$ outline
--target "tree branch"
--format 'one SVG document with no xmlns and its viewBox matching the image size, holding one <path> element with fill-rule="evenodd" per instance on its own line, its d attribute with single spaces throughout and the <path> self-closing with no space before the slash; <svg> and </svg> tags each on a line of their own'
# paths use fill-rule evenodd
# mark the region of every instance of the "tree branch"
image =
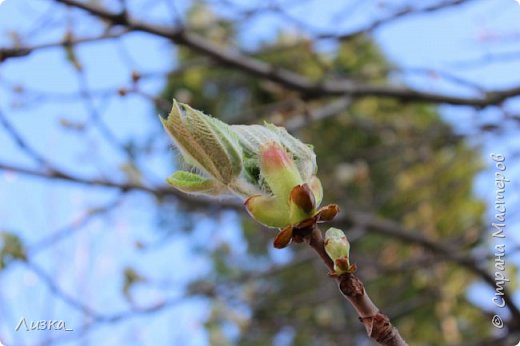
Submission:
<svg viewBox="0 0 520 346">
<path fill-rule="evenodd" d="M 129 31 L 139 31 L 165 38 L 177 44 L 185 46 L 199 53 L 212 58 L 220 63 L 232 66 L 236 69 L 257 77 L 275 82 L 289 89 L 297 91 L 307 98 L 312 98 L 328 96 L 349 96 L 353 98 L 374 97 L 384 97 L 407 101 L 471 106 L 480 108 L 499 104 L 508 98 L 520 95 L 520 86 L 501 90 L 490 91 L 479 97 L 462 97 L 416 90 L 400 86 L 363 84 L 346 80 L 327 81 L 315 82 L 301 75 L 286 69 L 280 68 L 262 61 L 243 54 L 236 50 L 223 48 L 194 33 L 187 32 L 182 28 L 169 27 L 156 25 L 140 21 L 125 14 L 115 13 L 94 4 L 81 2 L 74 0 L 54 0 L 57 2 L 83 10 L 101 19 L 109 20 L 112 24 L 125 26 Z"/>
<path fill-rule="evenodd" d="M 402 338 L 397 330 L 391 323 L 388 317 L 380 311 L 367 294 L 361 280 L 351 273 L 347 273 L 336 277 L 339 289 L 343 296 L 349 301 L 356 311 L 360 321 L 363 323 L 369 337 L 377 341 L 380 345 L 393 346 L 406 346 L 407 344 Z M 323 238 L 318 226 L 314 225 L 308 239 L 308 243 L 320 257 L 332 274 L 334 271 L 334 264 L 327 254 L 325 250 Z"/>
<path fill-rule="evenodd" d="M 405 243 L 419 245 L 437 255 L 442 259 L 455 263 L 462 267 L 466 268 L 479 277 L 494 290 L 495 288 L 495 279 L 473 259 L 475 258 L 457 253 L 457 250 L 424 237 L 420 231 L 405 230 L 401 225 L 391 220 L 379 218 L 373 214 L 357 212 L 352 210 L 339 216 L 334 220 L 334 224 L 340 226 L 349 226 L 353 225 L 365 229 L 369 229 L 373 232 L 399 240 Z M 6 170 L 47 179 L 63 180 L 87 186 L 98 186 L 118 189 L 122 191 L 137 190 L 152 194 L 158 197 L 172 196 L 194 208 L 207 207 L 215 207 L 215 200 L 185 194 L 167 186 L 161 187 L 151 187 L 140 184 L 130 183 L 120 183 L 112 181 L 73 176 L 63 172 L 54 170 L 41 171 L 7 164 L 0 162 L 0 170 Z M 507 288 L 504 288 L 503 297 L 506 305 L 511 313 L 514 328 L 520 328 L 520 311 Z M 218 200 L 218 207 L 237 210 L 243 210 L 243 206 L 235 200 Z"/>
<path fill-rule="evenodd" d="M 193 207 L 215 207 L 215 200 L 208 198 L 196 197 L 183 193 L 168 186 L 153 187 L 141 184 L 130 182 L 119 182 L 101 179 L 83 177 L 71 175 L 62 171 L 52 168 L 45 170 L 39 170 L 0 162 L 0 170 L 10 171 L 26 175 L 53 180 L 61 180 L 92 187 L 93 186 L 113 188 L 123 191 L 135 190 L 145 192 L 153 195 L 159 198 L 169 196 L 171 196 Z M 219 200 L 218 204 L 220 208 L 237 209 L 242 207 L 242 205 L 233 200 Z"/>
<path fill-rule="evenodd" d="M 54 245 L 66 238 L 75 234 L 81 229 L 85 227 L 94 220 L 94 218 L 107 214 L 119 206 L 120 206 L 124 199 L 125 193 L 123 192 L 118 194 L 116 198 L 104 205 L 88 209 L 81 217 L 75 219 L 67 225 L 56 230 L 52 233 L 35 242 L 34 244 L 27 246 L 28 252 L 32 256 Z"/>
<path fill-rule="evenodd" d="M 479 264 L 474 258 L 459 254 L 457 250 L 450 247 L 426 238 L 417 230 L 406 230 L 399 224 L 390 220 L 378 218 L 372 214 L 350 211 L 335 219 L 335 223 L 343 225 L 351 224 L 368 229 L 380 234 L 400 239 L 403 241 L 419 245 L 438 255 L 442 258 L 458 264 L 478 276 L 493 289 L 497 288 L 494 277 L 483 268 Z M 504 301 L 512 316 L 513 328 L 520 328 L 520 311 L 515 303 L 509 290 L 505 286 L 503 294 Z"/>
<path fill-rule="evenodd" d="M 395 21 L 404 17 L 408 17 L 421 14 L 429 13 L 449 8 L 471 2 L 472 0 L 447 0 L 432 4 L 428 6 L 420 8 L 415 8 L 409 5 L 404 7 L 385 17 L 376 20 L 364 27 L 348 33 L 338 35 L 333 33 L 329 34 L 323 34 L 316 37 L 319 39 L 332 39 L 332 38 L 344 41 L 352 39 L 363 34 L 367 34 L 384 25 Z"/>
<path fill-rule="evenodd" d="M 40 165 L 45 167 L 49 165 L 46 159 L 41 155 L 37 151 L 31 147 L 21 135 L 9 121 L 0 108 L 0 123 L 12 139 L 15 142 L 19 149 L 23 151 L 37 163 Z"/>
<path fill-rule="evenodd" d="M 85 305 L 81 300 L 77 299 L 63 290 L 53 279 L 51 275 L 47 274 L 38 264 L 28 261 L 23 262 L 26 266 L 26 267 L 39 277 L 50 291 L 57 297 L 70 306 L 82 312 L 89 317 L 94 317 L 98 315 L 96 311 L 89 306 Z"/>
<path fill-rule="evenodd" d="M 29 55 L 35 51 L 45 49 L 78 45 L 79 44 L 97 42 L 102 40 L 111 39 L 117 38 L 122 36 L 129 31 L 124 30 L 124 31 L 113 33 L 106 33 L 102 35 L 91 37 L 74 38 L 67 36 L 62 40 L 59 41 L 30 46 L 23 46 L 8 48 L 4 48 L 0 47 L 0 63 L 10 58 L 24 57 Z"/>
</svg>

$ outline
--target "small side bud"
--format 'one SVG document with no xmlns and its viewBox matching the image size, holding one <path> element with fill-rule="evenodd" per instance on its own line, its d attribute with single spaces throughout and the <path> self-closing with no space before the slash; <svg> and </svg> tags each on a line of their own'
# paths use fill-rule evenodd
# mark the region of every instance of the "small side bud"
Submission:
<svg viewBox="0 0 520 346">
<path fill-rule="evenodd" d="M 339 258 L 349 255 L 350 245 L 345 235 L 342 230 L 336 228 L 330 227 L 327 231 L 325 235 L 325 249 L 329 257 L 334 261 Z"/>
<path fill-rule="evenodd" d="M 339 209 L 338 205 L 334 204 L 330 204 L 328 205 L 323 207 L 319 209 L 317 213 L 319 222 L 331 221 L 338 214 L 339 210 Z"/>
<path fill-rule="evenodd" d="M 347 238 L 341 229 L 333 228 L 329 228 L 325 235 L 325 239 L 324 243 L 326 252 L 329 257 L 334 263 L 334 267 L 335 275 L 339 275 L 347 273 L 351 273 L 356 270 L 356 266 L 350 264 L 349 258 L 350 244 Z"/>
<path fill-rule="evenodd" d="M 291 226 L 287 226 L 280 231 L 276 237 L 273 243 L 273 246 L 278 249 L 280 249 L 284 248 L 289 245 L 290 242 L 293 236 L 293 227 Z"/>
</svg>

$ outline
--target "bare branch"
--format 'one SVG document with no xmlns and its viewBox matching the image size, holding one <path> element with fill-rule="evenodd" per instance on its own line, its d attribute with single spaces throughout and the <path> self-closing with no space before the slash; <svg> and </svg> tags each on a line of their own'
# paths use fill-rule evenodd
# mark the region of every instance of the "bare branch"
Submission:
<svg viewBox="0 0 520 346">
<path fill-rule="evenodd" d="M 322 120 L 331 117 L 335 116 L 346 110 L 351 103 L 351 99 L 348 97 L 342 97 L 324 106 L 317 109 L 312 109 L 304 114 L 300 115 L 293 116 L 283 125 L 290 131 L 294 131 L 300 128 L 304 127 L 310 123 Z"/>
<path fill-rule="evenodd" d="M 66 37 L 62 40 L 56 42 L 52 42 L 48 43 L 30 46 L 22 46 L 10 48 L 4 48 L 0 47 L 0 63 L 10 58 L 23 57 L 27 56 L 34 52 L 34 51 L 52 48 L 62 47 L 69 46 L 73 46 L 85 43 L 90 43 L 97 42 L 103 40 L 112 39 L 117 38 L 122 36 L 129 31 L 123 30 L 118 32 L 112 33 L 106 33 L 102 35 L 92 37 L 88 37 L 76 38 Z"/>
<path fill-rule="evenodd" d="M 176 198 L 180 201 L 194 207 L 215 207 L 215 200 L 207 198 L 190 196 L 176 190 L 167 186 L 153 187 L 141 184 L 129 182 L 117 182 L 108 180 L 93 178 L 87 178 L 71 175 L 62 171 L 55 169 L 40 170 L 4 163 L 0 163 L 0 170 L 10 171 L 26 175 L 53 180 L 62 180 L 86 186 L 93 186 L 113 188 L 123 191 L 135 190 L 145 192 L 160 197 L 171 196 Z M 237 209 L 242 207 L 240 203 L 237 203 L 233 200 L 220 200 L 218 204 L 219 208 Z"/>
<path fill-rule="evenodd" d="M 67 293 L 60 287 L 54 282 L 53 278 L 46 273 L 39 265 L 29 261 L 24 262 L 28 268 L 40 278 L 51 292 L 57 297 L 72 307 L 82 312 L 86 315 L 92 317 L 98 314 L 90 307 L 84 304 L 80 300 L 73 297 Z"/>
<path fill-rule="evenodd" d="M 18 147 L 23 151 L 37 163 L 43 166 L 48 166 L 47 160 L 29 145 L 17 130 L 12 125 L 4 114 L 0 108 L 0 123 L 11 137 Z"/>
<path fill-rule="evenodd" d="M 376 305 L 371 300 L 367 293 L 361 280 L 351 273 L 347 273 L 336 277 L 339 289 L 343 296 L 351 303 L 364 326 L 368 336 L 377 341 L 380 345 L 397 346 L 406 346 L 407 344 L 402 338 L 397 329 L 391 323 L 388 317 L 382 313 Z M 325 251 L 324 243 L 321 232 L 314 224 L 312 231 L 308 237 L 308 243 L 320 257 L 331 273 L 334 273 L 334 264 Z"/>
<path fill-rule="evenodd" d="M 116 197 L 116 198 L 105 205 L 98 207 L 88 209 L 86 213 L 69 224 L 56 230 L 51 234 L 31 245 L 27 247 L 30 254 L 32 256 L 43 250 L 56 244 L 67 237 L 76 234 L 78 230 L 87 226 L 95 218 L 106 214 L 119 206 L 124 199 L 125 193 L 123 192 Z"/>
<path fill-rule="evenodd" d="M 508 52 L 487 53 L 479 57 L 475 57 L 468 59 L 457 61 L 450 63 L 450 65 L 456 68 L 461 69 L 470 69 L 479 68 L 485 66 L 489 66 L 490 64 L 507 62 L 516 61 L 520 60 L 520 51 L 506 51 Z"/>
<path fill-rule="evenodd" d="M 393 98 L 403 101 L 408 101 L 434 103 L 440 103 L 478 107 L 485 107 L 499 104 L 508 98 L 520 95 L 520 86 L 507 89 L 491 91 L 480 97 L 462 97 L 416 90 L 401 86 L 379 85 L 368 85 L 345 80 L 314 82 L 303 76 L 288 70 L 279 68 L 262 61 L 243 54 L 236 50 L 226 49 L 213 43 L 194 33 L 187 32 L 182 29 L 155 25 L 143 22 L 121 14 L 115 13 L 93 4 L 80 2 L 75 0 L 54 0 L 60 3 L 82 9 L 99 18 L 110 21 L 115 25 L 121 25 L 132 31 L 140 31 L 168 39 L 177 44 L 186 46 L 195 51 L 210 57 L 223 64 L 232 66 L 246 73 L 275 82 L 285 87 L 299 92 L 307 98 L 330 96 L 349 96 L 353 98 L 374 97 L 384 97 Z"/>
<path fill-rule="evenodd" d="M 363 34 L 367 34 L 384 25 L 406 17 L 439 11 L 471 2 L 472 0 L 450 0 L 446 1 L 442 1 L 425 7 L 416 8 L 409 5 L 404 7 L 385 17 L 376 20 L 364 27 L 348 33 L 337 35 L 339 34 L 323 34 L 316 37 L 319 39 L 336 39 L 344 41 L 354 38 Z"/>
</svg>

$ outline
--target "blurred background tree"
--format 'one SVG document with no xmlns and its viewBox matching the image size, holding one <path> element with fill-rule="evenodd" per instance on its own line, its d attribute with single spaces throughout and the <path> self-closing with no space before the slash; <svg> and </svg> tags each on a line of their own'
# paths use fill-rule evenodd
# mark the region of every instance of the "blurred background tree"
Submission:
<svg viewBox="0 0 520 346">
<path fill-rule="evenodd" d="M 520 313 L 512 295 L 517 268 L 508 261 L 507 307 L 499 311 L 507 326 L 502 331 L 490 324 L 494 309 L 489 303 L 495 288 L 492 245 L 484 200 L 476 195 L 476 177 L 486 166 L 481 146 L 509 130 L 513 138 L 518 128 L 514 99 L 520 92 L 517 86 L 505 88 L 498 83 L 483 85 L 450 71 L 402 67 L 399 60 L 390 63 L 373 34 L 379 27 L 417 14 L 459 10 L 479 1 L 436 1 L 419 5 L 400 2 L 332 4 L 327 8 L 314 7 L 318 18 L 325 14 L 339 22 L 362 21 L 360 28 L 319 30 L 306 15 L 291 15 L 294 3 L 241 4 L 232 2 L 164 2 L 158 9 L 145 2 L 56 0 L 36 5 L 21 2 L 15 6 L 33 8 L 47 33 L 31 41 L 27 30 L 18 29 L 0 51 L 0 59 L 7 68 L 0 81 L 11 104 L 1 103 L 0 115 L 7 147 L 0 164 L 6 175 L 3 208 L 9 213 L 16 187 L 8 188 L 10 174 L 73 182 L 87 187 L 77 192 L 89 203 L 79 203 L 80 216 L 64 227 L 46 227 L 42 235 L 34 236 L 38 221 L 20 223 L 15 216 L 5 222 L 0 255 L 1 276 L 9 285 L 24 286 L 17 279 L 29 271 L 52 297 L 51 310 L 30 301 L 26 307 L 11 292 L 2 298 L 6 317 L 0 329 L 0 340 L 7 344 L 94 343 L 113 344 L 236 345 L 369 345 L 366 332 L 326 274 L 326 269 L 305 246 L 293 245 L 284 250 L 274 250 L 271 245 L 275 233 L 250 220 L 236 200 L 206 200 L 183 195 L 164 185 L 163 179 L 179 165 L 155 114 L 168 112 L 172 97 L 230 123 L 260 123 L 265 120 L 286 127 L 305 143 L 313 143 L 325 192 L 325 203 L 338 203 L 343 211 L 333 225 L 345 230 L 352 244 L 352 257 L 372 299 L 392 320 L 410 345 L 509 345 L 517 341 L 520 329 Z M 48 48 L 66 52 L 49 57 L 77 79 L 71 93 L 51 91 L 52 78 L 38 90 L 14 65 Z M 76 326 L 74 333 L 64 336 L 56 332 L 30 336 L 13 333 L 20 315 L 29 314 L 39 307 L 41 311 L 31 319 L 65 319 Z M 439 105 L 463 106 L 463 111 L 487 120 L 462 128 L 440 111 Z M 55 247 L 64 259 L 75 262 L 74 250 L 101 260 L 63 269 L 63 262 L 39 254 Z M 452 84 L 433 90 L 409 78 L 410 73 Z M 157 48 L 162 70 L 141 68 L 151 50 Z M 107 39 L 128 67 L 123 73 L 107 51 Z M 69 99 L 85 106 L 84 115 L 63 105 Z M 54 205 L 51 212 L 68 221 L 72 212 Z M 247 27 L 270 33 L 254 38 L 241 34 Z M 202 327 L 184 332 L 182 320 L 195 321 Z M 166 9 L 173 14 L 174 25 L 160 17 Z M 29 76 L 45 64 L 24 66 Z M 57 136 L 57 143 L 52 152 L 44 145 Z M 33 120 L 37 109 L 42 109 L 47 118 Z M 57 108 L 45 110 L 46 102 L 58 102 Z M 472 293 L 472 287 L 486 287 L 485 293 Z M 21 153 L 34 162 L 15 161 Z M 134 102 L 134 97 L 146 103 L 144 110 Z M 66 192 L 56 203 L 68 203 Z M 55 83 L 71 87 L 67 79 Z M 109 240 L 104 232 L 117 231 Z M 156 46 L 144 42 L 162 39 Z M 88 225 L 100 216 L 100 225 Z M 38 8 L 43 4 L 56 14 Z M 146 332 L 158 329 L 154 338 Z M 375 8 L 377 15 L 366 19 Z"/>
</svg>

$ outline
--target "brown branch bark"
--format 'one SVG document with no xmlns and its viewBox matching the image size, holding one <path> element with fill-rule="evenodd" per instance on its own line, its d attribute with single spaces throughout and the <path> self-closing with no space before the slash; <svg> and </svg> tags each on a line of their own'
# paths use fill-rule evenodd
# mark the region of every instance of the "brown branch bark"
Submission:
<svg viewBox="0 0 520 346">
<path fill-rule="evenodd" d="M 407 242 L 419 245 L 444 259 L 457 264 L 467 269 L 481 279 L 494 290 L 497 286 L 494 277 L 473 258 L 459 253 L 459 251 L 451 246 L 440 243 L 427 238 L 418 230 L 405 230 L 399 223 L 386 219 L 379 218 L 372 214 L 352 211 L 345 213 L 334 220 L 335 224 L 344 226 L 349 224 L 353 224 L 359 227 L 365 228 L 380 234 L 397 238 Z M 503 299 L 511 314 L 512 328 L 519 328 L 520 324 L 520 310 L 514 301 L 511 292 L 505 287 L 503 294 Z"/>
<path fill-rule="evenodd" d="M 155 25 L 132 18 L 126 12 L 116 13 L 94 4 L 80 2 L 76 0 L 55 0 L 56 2 L 83 10 L 99 18 L 110 22 L 114 25 L 120 25 L 125 27 L 130 31 L 137 31 L 144 32 L 167 39 L 174 43 L 185 46 L 222 64 L 232 66 L 237 70 L 264 79 L 269 80 L 292 90 L 297 91 L 307 98 L 312 98 L 328 96 L 349 96 L 353 98 L 376 97 L 394 98 L 403 101 L 434 103 L 470 106 L 480 108 L 500 104 L 508 98 L 520 95 L 520 86 L 499 90 L 489 91 L 481 96 L 471 97 L 463 97 L 417 90 L 401 86 L 389 85 L 374 85 L 355 82 L 348 80 L 335 80 L 315 82 L 304 76 L 283 68 L 278 67 L 244 54 L 236 50 L 219 46 L 199 35 L 186 31 L 182 28 Z"/>
<path fill-rule="evenodd" d="M 381 345 L 390 346 L 406 346 L 407 344 L 401 336 L 398 331 L 391 323 L 389 317 L 382 313 L 372 301 L 368 295 L 361 280 L 353 274 L 347 273 L 336 278 L 339 290 L 355 309 L 360 321 L 364 326 L 368 336 L 376 341 Z M 312 248 L 320 257 L 330 271 L 334 273 L 334 265 L 332 261 L 328 256 L 325 250 L 323 238 L 320 230 L 315 224 L 308 238 L 308 243 Z"/>
</svg>

